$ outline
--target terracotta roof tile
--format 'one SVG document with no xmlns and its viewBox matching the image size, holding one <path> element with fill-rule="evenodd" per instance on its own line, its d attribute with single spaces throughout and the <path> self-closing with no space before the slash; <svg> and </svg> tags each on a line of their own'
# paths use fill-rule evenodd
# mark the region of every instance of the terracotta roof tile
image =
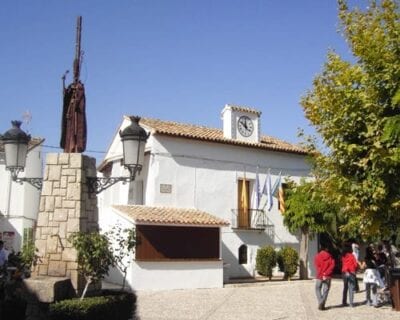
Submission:
<svg viewBox="0 0 400 320">
<path fill-rule="evenodd" d="M 261 111 L 256 110 L 256 109 L 244 106 L 240 106 L 228 104 L 226 106 L 231 108 L 233 111 L 237 111 L 253 113 L 258 115 L 259 116 L 261 115 Z"/>
<path fill-rule="evenodd" d="M 221 143 L 237 145 L 247 147 L 269 150 L 306 155 L 308 153 L 303 148 L 276 138 L 269 136 L 262 136 L 260 142 L 249 142 L 232 139 L 224 138 L 222 129 L 218 129 L 195 125 L 178 123 L 176 122 L 147 118 L 141 118 L 140 123 L 142 125 L 149 128 L 153 134 L 157 134 L 174 136 L 184 138 L 200 140 Z"/>
<path fill-rule="evenodd" d="M 228 222 L 212 215 L 206 212 L 194 209 L 186 208 L 162 207 L 157 207 L 138 205 L 114 205 L 113 208 L 128 216 L 134 220 L 136 224 L 142 224 L 140 223 L 151 224 L 181 225 L 217 226 L 229 226 Z"/>
</svg>

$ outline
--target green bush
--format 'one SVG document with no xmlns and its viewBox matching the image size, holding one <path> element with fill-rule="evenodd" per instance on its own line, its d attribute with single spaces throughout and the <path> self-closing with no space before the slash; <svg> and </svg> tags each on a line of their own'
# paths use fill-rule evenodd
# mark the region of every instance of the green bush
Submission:
<svg viewBox="0 0 400 320">
<path fill-rule="evenodd" d="M 114 292 L 108 291 L 105 296 L 88 297 L 82 300 L 78 299 L 74 299 L 64 300 L 50 305 L 49 312 L 49 319 L 52 320 L 110 320 L 108 319 L 117 320 L 127 320 L 133 318 L 136 307 L 136 297 L 133 293 L 121 292 Z"/>
<path fill-rule="evenodd" d="M 271 246 L 266 246 L 257 250 L 256 263 L 256 269 L 259 274 L 268 277 L 271 281 L 272 275 L 272 271 L 275 266 L 277 262 L 277 257 L 275 249 Z"/>
<path fill-rule="evenodd" d="M 299 263 L 299 256 L 297 251 L 291 247 L 286 247 L 281 248 L 278 252 L 277 257 L 277 258 L 279 270 L 284 273 L 284 279 L 288 280 L 289 279 L 297 272 L 297 270 Z"/>
</svg>

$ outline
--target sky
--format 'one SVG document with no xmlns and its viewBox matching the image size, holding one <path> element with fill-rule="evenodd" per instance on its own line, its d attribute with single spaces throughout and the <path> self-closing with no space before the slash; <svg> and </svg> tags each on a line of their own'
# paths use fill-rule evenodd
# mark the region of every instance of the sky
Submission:
<svg viewBox="0 0 400 320">
<path fill-rule="evenodd" d="M 333 49 L 345 58 L 351 59 L 351 53 L 339 31 L 336 0 L 90 0 L 2 0 L 0 12 L 1 69 L 0 82 L 0 134 L 11 128 L 10 120 L 24 121 L 22 128 L 33 136 L 46 138 L 44 152 L 62 152 L 58 149 L 61 131 L 62 97 L 62 75 L 68 70 L 67 84 L 71 83 L 72 67 L 75 51 L 76 20 L 79 15 L 83 16 L 82 35 L 82 48 L 84 52 L 81 77 L 86 89 L 86 110 L 88 130 L 87 154 L 101 160 L 125 115 L 136 115 L 222 129 L 221 111 L 227 103 L 261 110 L 262 133 L 294 143 L 299 143 L 297 134 L 300 127 L 307 133 L 314 133 L 303 113 L 299 100 L 312 86 L 313 79 L 322 69 L 329 49 Z M 351 0 L 350 6 L 366 7 L 368 0 Z"/>
</svg>

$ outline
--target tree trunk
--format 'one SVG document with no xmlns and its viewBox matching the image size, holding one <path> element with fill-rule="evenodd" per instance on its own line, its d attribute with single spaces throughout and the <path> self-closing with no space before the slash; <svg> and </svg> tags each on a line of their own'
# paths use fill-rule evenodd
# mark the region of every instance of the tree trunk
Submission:
<svg viewBox="0 0 400 320">
<path fill-rule="evenodd" d="M 300 279 L 304 280 L 308 279 L 308 253 L 309 239 L 309 235 L 308 228 L 302 228 L 301 230 L 300 251 L 299 255 L 300 263 L 300 267 L 299 271 Z"/>
<path fill-rule="evenodd" d="M 91 279 L 90 278 L 86 278 L 86 283 L 84 289 L 80 298 L 80 300 L 83 300 L 86 294 L 88 288 L 91 282 Z"/>
</svg>

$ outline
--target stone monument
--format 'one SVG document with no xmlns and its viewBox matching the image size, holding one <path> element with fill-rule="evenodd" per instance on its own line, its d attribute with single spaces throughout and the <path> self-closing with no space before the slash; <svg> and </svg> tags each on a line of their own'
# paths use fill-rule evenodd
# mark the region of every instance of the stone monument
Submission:
<svg viewBox="0 0 400 320">
<path fill-rule="evenodd" d="M 68 239 L 73 232 L 89 232 L 98 230 L 98 211 L 96 194 L 89 194 L 88 188 L 86 184 L 86 177 L 96 172 L 95 165 L 95 159 L 78 153 L 64 153 L 56 154 L 52 153 L 47 155 L 44 173 L 43 182 L 35 239 L 35 246 L 38 250 L 39 260 L 33 271 L 33 276 L 40 277 L 46 276 L 51 277 L 65 277 L 70 278 L 73 286 L 77 293 L 80 293 L 84 286 L 84 279 L 78 275 L 77 254 Z"/>
</svg>

